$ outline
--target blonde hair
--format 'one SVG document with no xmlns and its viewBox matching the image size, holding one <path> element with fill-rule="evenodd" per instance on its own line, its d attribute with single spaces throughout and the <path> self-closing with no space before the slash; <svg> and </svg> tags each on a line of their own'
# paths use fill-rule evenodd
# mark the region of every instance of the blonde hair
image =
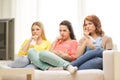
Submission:
<svg viewBox="0 0 120 80">
<path fill-rule="evenodd" d="M 32 32 L 32 28 L 35 24 L 36 25 L 40 27 L 42 32 L 41 36 L 43 40 L 47 40 L 44 29 L 44 26 L 42 22 L 37 21 L 33 23 L 31 29 Z"/>
</svg>

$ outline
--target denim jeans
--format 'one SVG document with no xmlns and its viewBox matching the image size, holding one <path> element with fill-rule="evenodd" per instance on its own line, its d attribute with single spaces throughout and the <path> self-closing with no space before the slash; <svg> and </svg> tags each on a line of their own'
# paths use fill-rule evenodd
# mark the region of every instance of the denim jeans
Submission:
<svg viewBox="0 0 120 80">
<path fill-rule="evenodd" d="M 28 65 L 24 68 L 32 68 L 42 70 L 36 66 L 32 63 Z"/>
<path fill-rule="evenodd" d="M 8 65 L 9 67 L 16 68 L 23 68 L 30 64 L 30 61 L 27 56 L 20 56 L 20 57 L 16 59 L 16 60 L 9 64 Z"/>
<path fill-rule="evenodd" d="M 96 48 L 98 49 L 86 51 L 82 56 L 78 57 L 75 61 L 71 62 L 71 65 L 76 66 L 77 66 L 79 70 L 82 69 L 95 69 L 93 68 L 98 69 L 102 69 L 100 66 L 102 66 L 102 57 L 103 49 L 101 48 Z M 99 62 L 99 65 L 98 64 Z"/>
<path fill-rule="evenodd" d="M 29 59 L 31 60 L 34 65 L 43 70 L 46 70 L 50 67 L 63 67 L 64 68 L 70 64 L 69 62 L 65 60 L 51 52 L 46 50 L 43 50 L 38 53 L 37 52 L 36 50 L 31 48 L 30 50 L 29 48 L 28 55 Z"/>
<path fill-rule="evenodd" d="M 78 67 L 78 70 L 89 69 L 101 69 L 102 71 L 103 67 L 103 59 L 99 57 L 94 57 L 96 58 L 93 58 L 83 63 L 83 64 Z"/>
<path fill-rule="evenodd" d="M 64 67 L 62 68 L 66 69 L 66 67 L 71 63 L 65 60 L 53 53 L 49 51 L 45 50 L 42 51 L 40 51 L 39 56 L 41 61 L 45 62 L 55 67 Z"/>
<path fill-rule="evenodd" d="M 48 65 L 50 64 L 44 62 L 40 60 L 39 53 L 33 48 L 32 48 L 28 50 L 28 56 L 31 61 L 34 65 L 42 70 L 46 70 L 52 65 Z"/>
</svg>

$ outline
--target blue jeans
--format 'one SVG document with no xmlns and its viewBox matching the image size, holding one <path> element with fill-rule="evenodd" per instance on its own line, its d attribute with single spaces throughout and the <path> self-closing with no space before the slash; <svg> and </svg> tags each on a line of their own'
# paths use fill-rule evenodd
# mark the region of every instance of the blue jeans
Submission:
<svg viewBox="0 0 120 80">
<path fill-rule="evenodd" d="M 101 69 L 102 71 L 103 67 L 103 59 L 99 57 L 94 57 L 96 58 L 93 58 L 83 63 L 83 64 L 78 67 L 78 70 L 89 69 Z"/>
<path fill-rule="evenodd" d="M 32 63 L 28 65 L 24 68 L 30 68 L 39 69 L 40 71 L 40 68 L 39 68 Z"/>
<path fill-rule="evenodd" d="M 20 56 L 20 57 L 16 59 L 16 60 L 9 64 L 8 65 L 9 67 L 16 68 L 23 68 L 30 64 L 30 61 L 28 57 L 26 56 Z"/>
<path fill-rule="evenodd" d="M 98 49 L 86 51 L 82 56 L 78 57 L 75 61 L 71 62 L 71 65 L 76 66 L 77 66 L 79 70 L 84 69 L 102 69 L 102 57 L 103 49 L 101 48 L 96 48 Z"/>
</svg>

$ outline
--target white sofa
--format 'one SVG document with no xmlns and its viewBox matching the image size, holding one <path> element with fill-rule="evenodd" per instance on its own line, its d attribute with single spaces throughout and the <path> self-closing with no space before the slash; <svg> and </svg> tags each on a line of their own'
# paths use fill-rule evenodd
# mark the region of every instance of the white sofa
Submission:
<svg viewBox="0 0 120 80">
<path fill-rule="evenodd" d="M 76 74 L 72 75 L 67 71 L 63 70 L 50 70 L 44 71 L 38 70 L 34 70 L 34 80 L 115 80 L 115 76 L 114 72 L 115 74 L 114 69 L 115 71 L 114 67 L 115 69 L 114 63 L 114 59 L 115 53 L 120 53 L 120 52 L 111 50 L 112 51 L 104 51 L 103 54 L 103 70 L 94 69 L 82 70 L 78 70 Z M 2 76 L 3 80 L 25 80 L 25 76 L 22 76 L 19 75 L 15 76 Z M 8 62 L 6 61 L 4 64 L 5 64 Z M 1 66 L 3 63 L 0 63 Z M 116 79 L 116 80 L 120 80 L 120 79 Z"/>
</svg>

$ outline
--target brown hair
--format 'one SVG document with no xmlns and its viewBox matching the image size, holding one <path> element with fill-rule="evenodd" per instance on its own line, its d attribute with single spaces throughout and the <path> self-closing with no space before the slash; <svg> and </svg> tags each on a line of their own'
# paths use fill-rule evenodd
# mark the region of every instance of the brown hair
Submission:
<svg viewBox="0 0 120 80">
<path fill-rule="evenodd" d="M 67 26 L 67 27 L 70 32 L 70 38 L 74 40 L 76 40 L 76 38 L 73 30 L 72 25 L 69 21 L 65 20 L 63 21 L 58 25 L 63 25 Z"/>
<path fill-rule="evenodd" d="M 103 36 L 104 35 L 104 31 L 102 29 L 101 22 L 99 18 L 95 15 L 88 15 L 84 20 L 83 29 L 85 25 L 85 21 L 87 20 L 91 22 L 95 25 L 96 28 L 95 33 L 98 35 Z"/>
</svg>

